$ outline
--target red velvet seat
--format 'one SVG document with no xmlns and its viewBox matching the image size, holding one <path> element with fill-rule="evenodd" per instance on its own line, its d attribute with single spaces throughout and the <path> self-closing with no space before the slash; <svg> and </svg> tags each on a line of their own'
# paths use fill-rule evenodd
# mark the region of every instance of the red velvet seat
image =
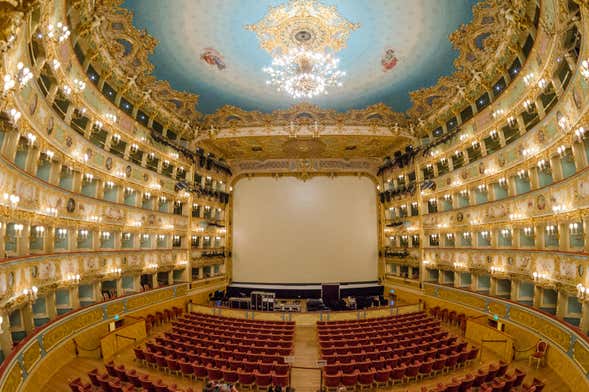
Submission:
<svg viewBox="0 0 589 392">
<path fill-rule="evenodd" d="M 364 372 L 360 371 L 358 374 L 357 382 L 361 390 L 366 388 L 367 389 L 371 389 L 373 385 L 374 381 L 374 377 L 376 373 L 374 370 L 369 370 Z"/>
<path fill-rule="evenodd" d="M 388 385 L 390 376 L 392 370 L 389 366 L 385 368 L 377 369 L 375 374 L 374 377 L 374 382 L 377 387 L 385 387 Z"/>
<path fill-rule="evenodd" d="M 393 385 L 398 381 L 401 382 L 404 380 L 407 367 L 403 364 L 403 365 L 393 368 L 390 374 L 390 379 Z"/>
<path fill-rule="evenodd" d="M 355 388 L 356 385 L 358 380 L 358 371 L 354 371 L 350 373 L 343 373 L 342 376 L 341 381 L 342 385 L 348 388 Z"/>
<path fill-rule="evenodd" d="M 324 386 L 329 390 L 336 390 L 340 386 L 342 375 L 341 371 L 338 371 L 338 372 L 334 374 L 330 374 L 324 373 L 323 377 L 324 381 Z"/>
<path fill-rule="evenodd" d="M 206 368 L 208 381 L 217 382 L 222 381 L 223 379 L 223 375 L 220 369 L 217 368 L 212 366 L 213 365 L 208 365 Z"/>
<path fill-rule="evenodd" d="M 222 368 L 221 370 L 223 377 L 224 382 L 228 384 L 233 384 L 237 382 L 238 380 L 238 375 L 236 370 L 233 370 L 229 368 Z"/>
<path fill-rule="evenodd" d="M 256 385 L 258 389 L 267 389 L 272 383 L 272 374 L 270 373 L 261 373 L 257 371 L 254 371 L 255 381 Z"/>
<path fill-rule="evenodd" d="M 240 390 L 241 389 L 251 389 L 253 385 L 255 382 L 255 376 L 253 372 L 239 370 L 237 371 L 238 377 L 238 381 Z"/>
<path fill-rule="evenodd" d="M 419 370 L 421 366 L 421 362 L 415 362 L 406 367 L 407 368 L 405 374 L 405 379 L 408 383 L 412 380 L 417 380 L 417 376 L 419 372 Z"/>
<path fill-rule="evenodd" d="M 284 391 L 289 384 L 289 375 L 287 374 L 277 374 L 276 372 L 272 372 L 272 382 L 275 386 L 280 385 Z"/>
</svg>

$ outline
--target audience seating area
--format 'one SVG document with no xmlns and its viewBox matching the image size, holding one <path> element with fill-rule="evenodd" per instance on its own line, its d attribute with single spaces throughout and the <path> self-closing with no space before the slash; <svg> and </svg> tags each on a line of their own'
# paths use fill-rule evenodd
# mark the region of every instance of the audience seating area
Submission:
<svg viewBox="0 0 589 392">
<path fill-rule="evenodd" d="M 444 308 L 440 308 L 439 306 L 435 306 L 429 310 L 430 315 L 435 318 L 440 320 L 445 323 L 458 326 L 463 332 L 466 330 L 466 315 L 463 313 L 459 313 L 455 311 Z"/>
<path fill-rule="evenodd" d="M 149 334 L 153 327 L 165 323 L 169 322 L 177 318 L 183 314 L 183 310 L 175 306 L 170 309 L 165 309 L 162 311 L 158 311 L 153 314 L 149 314 L 143 318 L 145 319 L 147 333 Z"/>
<path fill-rule="evenodd" d="M 481 368 L 474 374 L 468 374 L 460 378 L 455 377 L 449 382 L 444 384 L 440 383 L 435 388 L 421 387 L 420 392 L 469 392 L 473 391 L 486 392 L 539 392 L 543 390 L 545 384 L 534 377 L 532 384 L 521 384 L 526 376 L 526 373 L 517 368 L 508 374 L 508 363 L 501 361 L 497 364 L 491 364 L 485 368 Z"/>
<path fill-rule="evenodd" d="M 145 343 L 145 348 L 134 347 L 136 359 L 148 366 L 153 367 L 165 372 L 197 379 L 215 382 L 223 381 L 230 384 L 239 384 L 241 388 L 253 387 L 266 388 L 272 384 L 284 387 L 288 385 L 289 365 L 284 363 L 284 357 L 292 354 L 295 326 L 294 322 L 279 322 L 246 320 L 193 313 L 189 313 L 173 321 L 171 332 L 166 332 Z"/>
<path fill-rule="evenodd" d="M 72 392 L 133 392 L 137 391 L 146 392 L 194 392 L 193 388 L 180 389 L 174 384 L 168 385 L 160 379 L 154 381 L 146 374 L 141 373 L 134 369 L 126 369 L 124 365 L 116 365 L 111 361 L 105 365 L 106 372 L 100 373 L 97 368 L 87 373 L 91 383 L 85 383 L 80 378 L 70 381 L 69 384 Z"/>
<path fill-rule="evenodd" d="M 317 326 L 322 359 L 326 360 L 327 364 L 324 369 L 324 377 L 326 388 L 334 390 L 339 387 L 369 389 L 375 386 L 384 387 L 397 382 L 407 382 L 420 380 L 427 377 L 451 371 L 473 361 L 478 356 L 478 348 L 473 347 L 440 329 L 440 322 L 422 312 L 403 315 L 353 321 L 318 322 Z"/>
</svg>

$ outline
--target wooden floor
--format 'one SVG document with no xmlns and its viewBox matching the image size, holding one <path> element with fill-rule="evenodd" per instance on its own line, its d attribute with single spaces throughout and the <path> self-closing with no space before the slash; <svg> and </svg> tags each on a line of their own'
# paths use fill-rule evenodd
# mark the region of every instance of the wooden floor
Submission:
<svg viewBox="0 0 589 392">
<path fill-rule="evenodd" d="M 295 333 L 295 361 L 293 365 L 291 383 L 297 392 L 314 392 L 319 390 L 320 380 L 320 373 L 316 366 L 316 362 L 319 357 L 316 329 L 314 326 L 297 326 Z M 105 372 L 102 359 L 78 358 L 58 371 L 55 376 L 48 380 L 42 391 L 47 392 L 69 392 L 68 381 L 80 376 L 88 383 L 87 372 L 95 368 Z M 129 348 L 122 351 L 113 358 L 116 364 L 122 363 L 128 368 L 135 368 L 141 372 L 149 374 L 152 379 L 156 380 L 160 378 L 168 384 L 176 384 L 180 387 L 192 386 L 195 390 L 201 390 L 203 383 L 192 381 L 182 377 L 166 375 L 156 370 L 144 367 L 133 361 L 134 357 L 133 350 Z M 452 377 L 458 377 L 475 372 L 480 367 L 485 366 L 496 360 L 490 352 L 485 352 L 484 357 L 477 360 L 469 367 L 457 371 L 448 375 L 427 379 L 420 383 L 405 384 L 386 389 L 385 391 L 406 392 L 419 392 L 422 386 L 432 387 L 440 383 L 448 382 Z M 508 371 L 517 367 L 527 372 L 526 381 L 530 381 L 534 376 L 546 382 L 545 392 L 570 392 L 570 389 L 563 385 L 562 380 L 549 368 L 534 369 L 529 367 L 526 360 L 513 362 Z M 155 330 L 153 334 L 158 334 L 170 326 L 164 326 Z"/>
</svg>

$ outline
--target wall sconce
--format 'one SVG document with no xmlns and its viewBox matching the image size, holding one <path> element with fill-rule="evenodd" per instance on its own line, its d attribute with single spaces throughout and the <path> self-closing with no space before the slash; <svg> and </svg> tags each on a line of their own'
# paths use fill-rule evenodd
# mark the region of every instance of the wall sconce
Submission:
<svg viewBox="0 0 589 392">
<path fill-rule="evenodd" d="M 549 278 L 549 276 L 548 275 L 544 273 L 540 273 L 536 271 L 534 271 L 532 275 L 534 280 L 534 281 L 538 282 L 542 280 L 548 280 Z"/>
<path fill-rule="evenodd" d="M 116 133 L 112 136 L 112 140 L 115 145 L 119 143 L 121 139 L 121 138 L 120 134 Z"/>
<path fill-rule="evenodd" d="M 535 106 L 533 101 L 529 99 L 526 99 L 523 103 L 523 105 L 526 111 L 531 112 L 533 112 Z"/>
<path fill-rule="evenodd" d="M 471 233 L 469 232 L 466 232 L 462 233 L 463 238 L 468 239 L 472 238 L 471 237 Z"/>
<path fill-rule="evenodd" d="M 15 209 L 20 201 L 20 197 L 16 195 L 12 194 L 4 193 L 3 196 L 3 204 L 8 205 Z"/>
<path fill-rule="evenodd" d="M 174 235 L 173 238 L 174 241 L 176 241 L 180 240 L 180 236 L 178 235 Z"/>
<path fill-rule="evenodd" d="M 22 236 L 22 232 L 24 228 L 23 224 L 14 224 L 13 227 L 14 232 L 14 236 L 15 238 L 19 238 Z"/>
<path fill-rule="evenodd" d="M 566 155 L 567 149 L 564 145 L 562 145 L 557 148 L 557 153 L 558 153 L 560 157 L 564 157 Z"/>
<path fill-rule="evenodd" d="M 133 143 L 134 144 L 131 144 L 130 148 L 131 152 L 135 153 L 136 152 L 138 151 L 138 145 Z"/>
<path fill-rule="evenodd" d="M 33 236 L 36 238 L 44 238 L 45 236 L 45 227 L 43 226 L 36 226 L 33 231 Z"/>
<path fill-rule="evenodd" d="M 510 116 L 507 118 L 507 122 L 510 127 L 514 127 L 516 125 L 516 121 L 517 122 L 515 117 L 514 116 Z"/>
<path fill-rule="evenodd" d="M 105 118 L 111 123 L 116 123 L 117 120 L 117 116 L 115 114 L 111 113 L 107 113 L 106 115 L 105 113 Z"/>
<path fill-rule="evenodd" d="M 499 266 L 491 266 L 490 268 L 490 272 L 493 274 L 498 273 L 502 273 L 504 272 L 504 268 Z"/>
<path fill-rule="evenodd" d="M 32 286 L 29 290 L 28 288 L 23 289 L 22 293 L 26 298 L 27 296 L 27 300 L 32 302 L 33 301 L 37 299 L 38 289 L 36 286 Z"/>
<path fill-rule="evenodd" d="M 482 231 L 481 233 L 481 237 L 485 239 L 487 239 L 489 236 L 489 232 L 487 231 Z"/>
<path fill-rule="evenodd" d="M 428 200 L 429 203 L 433 205 L 437 204 L 437 200 L 438 199 L 432 198 Z"/>
<path fill-rule="evenodd" d="M 63 240 L 67 238 L 68 230 L 65 228 L 60 228 L 56 229 L 56 235 L 59 240 Z"/>
<path fill-rule="evenodd" d="M 498 132 L 495 130 L 491 130 L 489 134 L 492 139 L 497 139 L 498 137 Z"/>
<path fill-rule="evenodd" d="M 131 233 L 127 232 L 123 232 L 125 233 L 122 233 L 122 236 L 123 240 L 127 241 L 131 239 Z"/>
<path fill-rule="evenodd" d="M 462 154 L 462 151 L 456 150 L 454 153 L 455 156 L 458 157 L 462 156 L 463 152 Z"/>
<path fill-rule="evenodd" d="M 547 79 L 541 78 L 538 82 L 537 84 L 540 89 L 545 89 L 548 84 L 549 83 L 545 80 Z"/>
<path fill-rule="evenodd" d="M 524 234 L 525 235 L 529 237 L 533 236 L 534 230 L 532 227 L 526 227 L 522 229 Z"/>
<path fill-rule="evenodd" d="M 462 190 L 458 193 L 463 197 L 468 197 L 469 193 L 468 190 L 464 189 L 465 190 Z"/>
<path fill-rule="evenodd" d="M 492 114 L 492 116 L 495 120 L 498 116 L 499 117 L 505 113 L 504 109 L 499 109 L 495 110 Z"/>
<path fill-rule="evenodd" d="M 159 200 L 161 204 L 162 203 L 166 203 L 167 199 L 165 196 L 160 196 Z"/>
<path fill-rule="evenodd" d="M 147 234 L 142 234 L 142 238 L 145 242 L 146 241 L 149 239 L 149 235 Z"/>
<path fill-rule="evenodd" d="M 150 192 L 146 192 L 143 194 L 143 198 L 146 200 L 148 200 L 152 197 L 151 196 Z"/>
<path fill-rule="evenodd" d="M 78 283 L 80 280 L 80 274 L 68 274 L 63 280 L 69 283 Z"/>
<path fill-rule="evenodd" d="M 150 152 L 148 155 L 148 157 L 150 160 L 154 160 L 155 156 L 155 153 L 154 152 Z"/>
<path fill-rule="evenodd" d="M 88 182 L 92 182 L 94 178 L 94 176 L 92 174 L 88 173 L 87 172 L 84 176 L 85 181 Z"/>
<path fill-rule="evenodd" d="M 569 232 L 572 234 L 576 235 L 581 233 L 582 224 L 577 222 L 574 222 L 569 224 Z"/>
<path fill-rule="evenodd" d="M 585 286 L 580 283 L 576 285 L 577 291 L 577 298 L 581 299 L 585 299 L 586 293 L 588 290 Z"/>
<path fill-rule="evenodd" d="M 501 232 L 502 237 L 507 238 L 511 237 L 511 230 L 507 229 L 502 229 Z"/>
<path fill-rule="evenodd" d="M 163 241 L 165 239 L 165 235 L 161 234 L 158 235 L 158 240 L 161 241 Z M 194 239 L 194 236 L 193 237 Z"/>
<path fill-rule="evenodd" d="M 519 178 L 524 179 L 528 177 L 528 171 L 523 169 L 522 169 L 518 171 L 517 174 Z"/>
<path fill-rule="evenodd" d="M 463 269 L 467 269 L 467 265 L 465 263 L 459 262 L 454 262 L 453 265 L 455 270 Z"/>
<path fill-rule="evenodd" d="M 111 267 L 108 271 L 108 274 L 115 275 L 120 275 L 122 271 L 122 269 L 120 268 Z"/>
<path fill-rule="evenodd" d="M 533 80 L 534 76 L 534 73 L 528 73 L 528 74 L 524 76 L 523 80 L 526 85 L 527 86 L 531 84 Z"/>
<path fill-rule="evenodd" d="M 19 111 L 13 108 L 8 112 L 8 114 L 11 120 L 11 123 L 16 126 L 16 125 L 18 121 L 22 115 Z"/>
<path fill-rule="evenodd" d="M 156 263 L 149 263 L 151 264 L 147 264 L 145 268 L 148 270 L 150 270 L 154 271 L 158 269 L 158 264 Z"/>
<path fill-rule="evenodd" d="M 50 24 L 47 26 L 47 30 L 46 34 L 47 38 L 57 43 L 61 43 L 69 37 L 71 33 L 67 25 L 63 24 L 62 22 L 58 22 L 56 25 Z"/>
<path fill-rule="evenodd" d="M 565 205 L 561 204 L 557 204 L 552 207 L 552 209 L 554 213 L 565 212 L 567 209 Z"/>
<path fill-rule="evenodd" d="M 111 237 L 111 233 L 107 231 L 102 231 L 100 235 L 101 235 L 101 239 L 104 241 L 108 241 Z"/>
<path fill-rule="evenodd" d="M 488 189 L 487 188 L 485 184 L 480 184 L 479 186 L 478 184 L 477 190 L 478 188 L 479 192 L 484 192 Z"/>
<path fill-rule="evenodd" d="M 443 157 L 440 159 L 440 163 L 443 165 L 445 165 L 447 162 L 447 158 Z"/>
<path fill-rule="evenodd" d="M 473 141 L 471 144 L 471 145 L 473 149 L 477 149 L 481 146 L 480 145 L 478 141 Z"/>
<path fill-rule="evenodd" d="M 450 201 L 451 200 L 451 196 L 450 194 L 446 194 L 445 193 L 444 198 L 446 201 Z"/>
<path fill-rule="evenodd" d="M 110 181 L 106 181 L 105 183 L 105 187 L 108 188 L 113 188 L 114 186 L 114 182 Z"/>
<path fill-rule="evenodd" d="M 454 237 L 453 233 L 448 233 L 447 232 L 446 237 L 448 240 L 452 240 Z"/>
<path fill-rule="evenodd" d="M 545 229 L 547 234 L 550 236 L 552 236 L 556 235 L 557 231 L 557 227 L 554 225 L 547 225 Z"/>
<path fill-rule="evenodd" d="M 80 229 L 78 232 L 78 240 L 84 240 L 88 238 L 89 233 L 87 229 Z"/>
<path fill-rule="evenodd" d="M 499 186 L 503 188 L 506 187 L 507 183 L 506 179 L 503 177 L 501 178 L 499 178 L 498 183 Z"/>
</svg>

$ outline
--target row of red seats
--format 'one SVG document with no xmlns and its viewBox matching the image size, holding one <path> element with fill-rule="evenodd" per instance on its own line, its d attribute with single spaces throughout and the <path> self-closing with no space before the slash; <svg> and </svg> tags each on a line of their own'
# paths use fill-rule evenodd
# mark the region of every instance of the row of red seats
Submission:
<svg viewBox="0 0 589 392">
<path fill-rule="evenodd" d="M 251 327 L 220 326 L 212 326 L 208 324 L 203 324 L 196 320 L 191 320 L 181 319 L 172 323 L 176 327 L 193 328 L 197 326 L 199 331 L 207 333 L 226 334 L 240 334 L 245 335 L 253 333 L 258 334 L 262 333 L 269 335 L 294 335 L 294 329 L 290 328 L 273 328 Z"/>
<path fill-rule="evenodd" d="M 394 367 L 389 365 L 384 366 L 379 369 L 373 367 L 369 368 L 347 368 L 342 366 L 338 369 L 324 368 L 324 375 L 325 385 L 330 389 L 336 389 L 341 386 L 352 388 L 358 386 L 362 389 L 367 388 L 372 388 L 373 386 L 382 387 L 393 385 L 398 382 L 408 382 L 436 375 L 440 373 L 448 372 L 472 362 L 476 357 L 477 351 L 464 351 L 471 355 L 463 356 L 459 353 L 455 353 L 449 356 L 443 354 L 438 358 L 429 358 L 422 362 L 415 360 L 409 364 L 401 363 Z"/>
<path fill-rule="evenodd" d="M 184 361 L 186 362 L 206 364 L 210 363 L 214 364 L 218 367 L 227 366 L 231 361 L 238 362 L 257 364 L 254 368 L 262 366 L 261 364 L 284 364 L 284 356 L 276 355 L 272 356 L 268 355 L 254 354 L 243 354 L 240 356 L 235 356 L 223 357 L 219 355 L 211 356 L 204 354 L 197 354 L 193 352 L 167 351 L 169 352 L 153 352 L 148 349 L 134 348 L 136 358 L 140 359 L 157 366 L 153 367 L 161 367 L 161 364 L 165 364 L 168 359 L 176 361 Z"/>
<path fill-rule="evenodd" d="M 429 312 L 433 317 L 451 325 L 456 325 L 460 327 L 464 331 L 466 328 L 466 313 L 459 313 L 456 311 L 445 308 L 441 308 L 437 306 L 430 309 Z"/>
<path fill-rule="evenodd" d="M 439 329 L 440 321 L 438 320 L 433 320 L 429 322 L 416 323 L 400 328 L 392 327 L 394 328 L 367 328 L 351 330 L 324 331 L 319 333 L 318 335 L 320 339 L 329 339 L 338 340 L 344 337 L 353 336 L 358 338 L 380 336 L 387 337 L 405 333 L 409 333 L 415 330 L 415 326 L 416 324 L 428 329 Z"/>
<path fill-rule="evenodd" d="M 344 323 L 336 321 L 319 321 L 318 328 L 319 330 L 334 329 L 351 329 L 360 327 L 375 326 L 375 325 L 382 326 L 391 326 L 389 327 L 401 326 L 408 323 L 417 322 L 427 319 L 432 319 L 431 316 L 424 313 L 420 313 L 416 314 L 410 314 L 402 316 L 389 316 L 386 318 L 369 318 L 357 320 L 348 320 Z"/>
<path fill-rule="evenodd" d="M 357 353 L 367 349 L 371 349 L 385 351 L 390 351 L 394 354 L 403 355 L 408 349 L 413 351 L 417 348 L 427 351 L 432 348 L 438 348 L 445 345 L 447 346 L 456 342 L 457 338 L 454 336 L 448 336 L 447 332 L 443 332 L 443 334 L 427 335 L 422 338 L 406 340 L 407 341 L 396 341 L 378 340 L 362 343 L 357 341 L 349 342 L 339 345 L 327 343 L 320 344 L 322 354 L 328 355 L 336 353 L 339 354 L 344 354 L 349 352 L 353 353 Z"/>
<path fill-rule="evenodd" d="M 368 330 L 375 331 L 379 331 L 385 329 L 396 329 L 414 326 L 416 324 L 422 324 L 426 322 L 434 322 L 440 320 L 434 320 L 431 316 L 423 315 L 418 317 L 410 319 L 390 321 L 371 321 L 375 319 L 369 319 L 371 322 L 355 325 L 353 324 L 344 324 L 346 325 L 338 324 L 334 325 L 324 324 L 318 327 L 318 331 L 320 334 L 329 332 L 334 333 L 350 333 L 358 331 L 364 331 Z M 358 322 L 367 320 L 355 320 Z"/>
<path fill-rule="evenodd" d="M 389 352 L 380 352 L 376 351 L 364 353 L 341 355 L 336 354 L 322 357 L 329 364 L 356 364 L 356 368 L 359 368 L 360 364 L 370 361 L 374 363 L 384 361 L 394 365 L 404 363 L 411 363 L 416 360 L 421 361 L 427 358 L 438 358 L 442 356 L 447 356 L 458 355 L 462 357 L 458 361 L 465 361 L 469 355 L 478 355 L 478 349 L 474 347 L 470 349 L 467 349 L 466 343 L 456 343 L 455 345 L 427 351 L 420 350 L 415 352 L 408 352 L 401 356 L 396 354 L 391 356 Z M 470 353 L 474 350 L 475 354 Z"/>
<path fill-rule="evenodd" d="M 262 358 L 267 357 L 273 358 L 287 356 L 292 352 L 292 348 L 254 348 L 244 345 L 227 345 L 219 346 L 193 344 L 165 337 L 156 337 L 156 342 L 146 342 L 146 347 L 152 352 L 161 352 L 167 354 L 175 354 L 178 356 L 208 356 L 213 358 L 217 357 L 226 359 L 233 358 L 239 360 L 250 357 Z"/>
<path fill-rule="evenodd" d="M 161 380 L 152 381 L 147 374 L 138 373 L 135 369 L 125 369 L 124 365 L 115 366 L 112 362 L 104 366 L 107 368 L 107 373 L 100 373 L 97 368 L 87 373 L 91 383 L 85 383 L 80 378 L 70 381 L 69 385 L 72 392 L 134 392 L 138 390 L 145 392 L 195 392 L 192 388 L 180 389 L 174 384 L 168 385 Z"/>
<path fill-rule="evenodd" d="M 142 355 L 140 351 L 135 351 L 136 359 L 147 366 L 153 367 L 161 371 L 171 374 L 181 375 L 192 379 L 215 382 L 223 382 L 231 384 L 237 383 L 241 386 L 252 386 L 256 385 L 260 388 L 266 388 L 271 385 L 279 385 L 285 389 L 289 382 L 289 364 L 253 362 L 231 360 L 227 361 L 221 360 L 207 363 L 195 361 L 191 362 L 183 359 L 175 359 L 170 356 L 166 357 L 155 357 L 156 361 L 153 363 L 151 358 Z"/>
<path fill-rule="evenodd" d="M 440 383 L 435 387 L 431 388 L 425 387 L 421 387 L 420 392 L 465 392 L 475 390 L 482 392 L 497 392 L 534 391 L 542 391 L 544 384 L 535 378 L 531 385 L 524 384 L 522 388 L 522 383 L 526 375 L 524 372 L 517 368 L 511 373 L 507 373 L 508 363 L 501 361 L 499 364 L 490 364 L 487 369 L 483 368 L 478 369 L 475 375 L 469 374 L 459 378 L 455 377 L 448 383 Z M 536 390 L 537 386 L 541 389 Z"/>
<path fill-rule="evenodd" d="M 154 326 L 162 324 L 176 319 L 182 315 L 183 310 L 174 306 L 170 309 L 165 309 L 162 311 L 157 311 L 153 314 L 149 314 L 144 317 L 146 325 L 146 330 L 148 334 Z"/>
<path fill-rule="evenodd" d="M 383 322 L 398 321 L 417 318 L 427 316 L 424 311 L 415 312 L 398 315 L 385 316 L 374 318 L 359 320 L 347 320 L 325 321 L 318 321 L 317 324 L 319 328 L 326 326 L 332 327 L 337 326 L 353 325 L 372 324 L 377 324 Z"/>
<path fill-rule="evenodd" d="M 372 337 L 361 338 L 354 336 L 345 337 L 339 340 L 327 339 L 324 338 L 319 340 L 320 345 L 325 346 L 329 345 L 340 346 L 343 344 L 356 344 L 365 345 L 375 341 L 384 342 L 391 344 L 403 344 L 408 345 L 426 339 L 434 338 L 445 333 L 438 327 L 434 327 L 430 328 L 421 328 L 409 332 L 399 333 L 396 335 L 392 334 L 389 336 L 379 335 Z"/>
<path fill-rule="evenodd" d="M 247 353 L 256 355 L 260 354 L 269 355 L 280 355 L 284 356 L 289 355 L 293 350 L 291 342 L 287 347 L 281 347 L 271 348 L 279 345 L 270 343 L 263 346 L 253 346 L 247 343 L 240 343 L 238 344 L 218 342 L 192 341 L 182 340 L 175 337 L 159 337 L 160 343 L 148 343 L 154 350 L 151 351 L 194 351 L 201 354 L 205 354 L 209 352 L 211 356 L 220 355 L 227 357 L 232 356 L 237 352 Z"/>
<path fill-rule="evenodd" d="M 181 333 L 186 336 L 191 336 L 197 338 L 214 340 L 215 339 L 229 340 L 233 339 L 240 340 L 253 340 L 251 339 L 264 340 L 274 342 L 287 341 L 291 341 L 293 335 L 292 333 L 286 334 L 276 334 L 272 335 L 261 332 L 235 333 L 225 332 L 221 333 L 214 330 L 204 330 L 202 329 L 194 330 L 195 327 L 190 328 L 186 327 L 175 326 L 171 328 L 173 332 Z"/>
</svg>

